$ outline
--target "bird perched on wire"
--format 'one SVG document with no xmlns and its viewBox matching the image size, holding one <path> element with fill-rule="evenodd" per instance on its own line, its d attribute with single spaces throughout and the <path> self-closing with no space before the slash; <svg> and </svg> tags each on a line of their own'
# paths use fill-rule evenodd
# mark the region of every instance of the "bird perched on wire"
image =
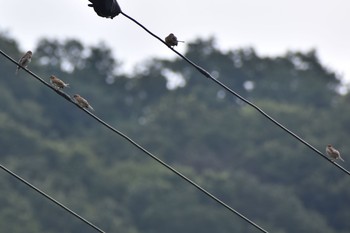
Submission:
<svg viewBox="0 0 350 233">
<path fill-rule="evenodd" d="M 17 74 L 21 67 L 22 66 L 22 67 L 25 67 L 26 68 L 31 61 L 32 55 L 33 54 L 32 51 L 27 51 L 20 59 L 18 63 L 20 64 L 21 66 L 20 66 L 17 66 L 16 73 Z"/>
<path fill-rule="evenodd" d="M 179 45 L 178 44 L 178 42 L 180 42 L 184 43 L 184 41 L 180 41 L 176 39 L 178 38 L 172 33 L 170 33 L 165 39 L 165 43 L 170 47 Z"/>
<path fill-rule="evenodd" d="M 56 90 L 58 90 L 62 89 L 66 87 L 69 87 L 69 84 L 67 83 L 65 83 L 60 79 L 53 75 L 50 76 L 50 81 L 53 86 L 54 86 Z"/>
<path fill-rule="evenodd" d="M 92 3 L 87 5 L 94 8 L 94 10 L 99 16 L 112 19 L 120 13 L 121 13 L 121 9 L 116 0 L 88 0 Z"/>
<path fill-rule="evenodd" d="M 332 145 L 328 144 L 326 148 L 326 153 L 329 154 L 327 155 L 331 157 L 332 161 L 336 161 L 334 160 L 339 159 L 344 162 L 345 162 L 341 156 L 340 157 L 340 152 L 333 147 Z"/>
<path fill-rule="evenodd" d="M 94 111 L 94 110 L 90 104 L 89 104 L 87 100 L 82 97 L 78 94 L 76 94 L 73 96 L 76 102 L 79 106 L 83 108 L 87 108 Z"/>
</svg>

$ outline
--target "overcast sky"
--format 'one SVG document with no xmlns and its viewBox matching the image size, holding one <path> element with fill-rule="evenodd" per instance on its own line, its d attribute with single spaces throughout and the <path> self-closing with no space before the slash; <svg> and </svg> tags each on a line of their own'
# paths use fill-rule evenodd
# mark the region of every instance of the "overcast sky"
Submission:
<svg viewBox="0 0 350 233">
<path fill-rule="evenodd" d="M 234 49 L 251 46 L 261 55 L 281 55 L 290 50 L 296 50 L 307 51 L 311 49 L 316 49 L 323 64 L 337 72 L 341 76 L 350 81 L 350 58 L 348 54 L 350 47 L 350 0 L 344 0 L 200 0 L 118 0 L 119 4 L 124 12 L 136 19 L 162 38 L 172 32 L 180 39 L 190 41 L 199 37 L 206 38 L 215 35 L 220 49 Z M 174 57 L 173 53 L 158 41 L 153 38 L 131 21 L 120 15 L 112 20 L 98 17 L 91 7 L 87 7 L 88 0 L 0 0 L 0 31 L 8 31 L 20 44 L 22 50 L 34 49 L 38 39 L 43 37 L 63 39 L 74 38 L 81 40 L 85 45 L 92 45 L 102 41 L 112 48 L 115 57 L 123 62 L 125 68 L 129 70 L 136 64 L 153 57 Z M 185 45 L 181 45 L 176 48 L 181 52 L 185 50 Z"/>
</svg>

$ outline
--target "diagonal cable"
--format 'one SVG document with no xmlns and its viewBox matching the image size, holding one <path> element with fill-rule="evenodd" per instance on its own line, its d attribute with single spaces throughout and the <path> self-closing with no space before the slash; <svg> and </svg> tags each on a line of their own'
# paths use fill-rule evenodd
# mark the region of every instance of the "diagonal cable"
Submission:
<svg viewBox="0 0 350 233">
<path fill-rule="evenodd" d="M 160 41 L 164 44 L 184 60 L 196 69 L 202 74 L 223 88 L 227 91 L 255 109 L 259 112 L 266 118 L 286 132 L 299 141 L 305 145 L 317 154 L 331 163 L 348 175 L 350 175 L 350 171 L 349 171 L 337 163 L 333 161 L 326 156 L 321 152 L 309 143 L 280 123 L 269 115 L 256 105 L 251 102 L 240 95 L 215 78 L 207 71 L 177 51 L 173 48 L 167 45 L 164 40 L 163 40 L 158 36 L 153 33 L 148 29 L 136 20 L 123 12 L 120 13 L 138 25 L 151 35 Z"/>
<path fill-rule="evenodd" d="M 79 215 L 64 205 L 53 198 L 52 197 L 33 185 L 18 175 L 7 168 L 1 164 L 0 163 L 0 168 L 15 178 L 29 187 L 43 196 L 55 204 L 74 216 L 82 221 L 86 224 L 93 228 L 99 232 L 102 233 L 106 233 L 98 227 Z"/>
<path fill-rule="evenodd" d="M 150 152 L 134 141 L 129 137 L 120 131 L 110 125 L 92 113 L 81 107 L 67 94 L 63 91 L 57 90 L 48 83 L 28 69 L 22 66 L 16 61 L 8 55 L 1 50 L 0 51 L 1 54 L 12 62 L 19 66 L 28 73 L 46 86 L 50 88 L 65 99 L 81 109 L 87 114 L 106 127 L 112 131 L 128 141 L 137 148 L 150 157 L 174 173 L 190 184 L 209 197 L 215 201 L 219 204 L 238 216 L 242 219 L 262 232 L 267 233 L 269 232 L 267 231 L 257 224 L 218 198 L 205 189 L 177 170 L 154 155 Z"/>
</svg>

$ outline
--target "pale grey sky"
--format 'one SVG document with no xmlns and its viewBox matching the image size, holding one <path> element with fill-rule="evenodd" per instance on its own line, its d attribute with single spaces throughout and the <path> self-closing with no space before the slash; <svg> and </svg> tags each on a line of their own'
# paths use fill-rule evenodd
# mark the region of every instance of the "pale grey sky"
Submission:
<svg viewBox="0 0 350 233">
<path fill-rule="evenodd" d="M 347 54 L 350 49 L 350 34 L 348 25 L 350 21 L 350 0 L 218 0 L 214 1 L 206 0 L 118 0 L 119 4 L 124 12 L 136 19 L 162 38 L 172 32 L 180 39 L 190 41 L 198 37 L 207 38 L 214 35 L 217 39 L 218 46 L 223 49 L 231 49 L 250 46 L 256 49 L 259 55 L 279 55 L 284 53 L 288 50 L 297 50 L 306 51 L 313 48 L 317 50 L 323 64 L 331 68 L 350 82 L 350 59 Z M 18 40 L 23 50 L 34 49 L 38 39 L 43 37 L 63 39 L 68 38 L 77 38 L 87 45 L 91 45 L 103 41 L 112 48 L 116 58 L 123 61 L 125 68 L 129 70 L 135 64 L 152 57 L 175 57 L 172 52 L 133 23 L 120 15 L 112 20 L 98 17 L 92 8 L 87 7 L 88 0 L 61 0 L 57 1 L 47 0 L 18 0 L 14 1 L 0 0 L 0 31 L 8 30 L 13 37 Z M 181 52 L 185 50 L 185 45 L 181 45 L 176 48 Z"/>
</svg>

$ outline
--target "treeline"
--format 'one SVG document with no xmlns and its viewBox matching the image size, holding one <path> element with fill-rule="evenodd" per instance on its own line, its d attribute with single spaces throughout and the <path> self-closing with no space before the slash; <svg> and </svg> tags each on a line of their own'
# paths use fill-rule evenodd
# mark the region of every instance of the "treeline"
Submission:
<svg viewBox="0 0 350 233">
<path fill-rule="evenodd" d="M 65 91 L 71 95 L 78 93 L 89 101 L 97 115 L 179 170 L 230 205 L 271 232 L 284 233 L 294 232 L 345 233 L 350 231 L 350 178 L 339 170 L 270 122 L 255 110 L 230 95 L 179 59 L 170 60 L 154 59 L 146 62 L 132 74 L 122 74 L 120 61 L 112 56 L 110 48 L 102 43 L 89 47 L 72 38 L 62 41 L 43 39 L 32 50 L 34 54 L 29 69 L 47 80 L 52 73 L 71 85 Z M 205 196 L 138 150 L 122 138 L 112 133 L 78 109 L 22 71 L 16 77 L 14 64 L 0 57 L 0 162 L 97 225 L 107 232 L 144 233 L 166 232 L 171 233 L 185 232 L 220 233 L 230 232 L 250 233 L 256 230 Z M 261 57 L 250 47 L 223 52 L 215 46 L 215 38 L 195 40 L 187 44 L 185 55 L 208 70 L 211 74 L 243 96 L 256 104 L 273 117 L 322 151 L 329 142 L 339 149 L 346 161 L 350 161 L 348 137 L 350 133 L 350 120 L 349 94 L 339 95 L 341 84 L 338 76 L 319 61 L 316 51 L 302 52 L 289 52 L 279 57 Z M 0 175 L 0 232 L 22 233 L 91 232 L 96 232 L 54 205 L 2 171 Z M 23 54 L 16 40 L 2 33 L 0 37 L 0 49 L 17 59 Z"/>
</svg>

